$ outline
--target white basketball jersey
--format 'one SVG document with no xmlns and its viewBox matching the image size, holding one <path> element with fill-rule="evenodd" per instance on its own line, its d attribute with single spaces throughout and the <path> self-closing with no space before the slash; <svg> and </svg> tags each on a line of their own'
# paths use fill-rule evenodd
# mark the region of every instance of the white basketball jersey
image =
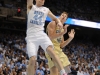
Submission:
<svg viewBox="0 0 100 75">
<path fill-rule="evenodd" d="M 48 8 L 41 6 L 43 7 L 38 7 L 35 5 L 33 5 L 33 6 L 29 12 L 28 15 L 27 28 L 27 36 L 33 36 L 31 35 L 39 31 L 43 31 L 44 30 L 44 26 L 46 18 L 48 14 L 49 10 Z"/>
</svg>

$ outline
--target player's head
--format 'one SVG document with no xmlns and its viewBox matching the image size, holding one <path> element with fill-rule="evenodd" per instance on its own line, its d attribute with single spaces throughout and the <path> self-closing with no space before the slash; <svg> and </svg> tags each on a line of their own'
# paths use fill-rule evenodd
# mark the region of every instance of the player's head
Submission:
<svg viewBox="0 0 100 75">
<path fill-rule="evenodd" d="M 64 23 L 68 17 L 68 13 L 66 12 L 62 12 L 64 13 L 61 13 L 60 17 L 59 17 L 62 23 Z"/>
<path fill-rule="evenodd" d="M 40 6 L 44 5 L 45 0 L 36 0 L 36 5 Z"/>
</svg>

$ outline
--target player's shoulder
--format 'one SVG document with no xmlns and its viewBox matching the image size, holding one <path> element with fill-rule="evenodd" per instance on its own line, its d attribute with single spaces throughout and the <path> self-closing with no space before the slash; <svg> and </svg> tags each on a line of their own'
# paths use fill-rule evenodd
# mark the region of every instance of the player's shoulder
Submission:
<svg viewBox="0 0 100 75">
<path fill-rule="evenodd" d="M 49 10 L 49 8 L 48 7 L 42 6 L 43 9 Z"/>
<path fill-rule="evenodd" d="M 49 23 L 56 24 L 56 22 L 54 21 L 52 21 Z"/>
<path fill-rule="evenodd" d="M 55 27 L 56 26 L 56 22 L 55 21 L 51 21 L 49 24 L 50 27 Z"/>
</svg>

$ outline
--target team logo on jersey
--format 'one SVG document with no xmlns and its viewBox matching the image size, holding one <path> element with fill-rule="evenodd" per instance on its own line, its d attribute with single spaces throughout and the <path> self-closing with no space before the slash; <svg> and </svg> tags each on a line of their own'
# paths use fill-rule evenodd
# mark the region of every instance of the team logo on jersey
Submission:
<svg viewBox="0 0 100 75">
<path fill-rule="evenodd" d="M 38 25 L 43 25 L 42 19 L 44 15 L 44 13 L 39 11 L 34 11 L 34 15 L 33 19 L 30 20 L 30 23 Z"/>
<path fill-rule="evenodd" d="M 61 37 L 57 38 L 57 40 L 60 44 L 61 42 Z"/>
<path fill-rule="evenodd" d="M 60 33 L 61 31 L 60 30 L 56 30 L 56 33 Z"/>
<path fill-rule="evenodd" d="M 61 37 L 58 37 L 57 40 L 60 44 L 61 41 Z M 56 33 L 60 33 L 62 31 L 58 29 L 57 28 Z"/>
</svg>

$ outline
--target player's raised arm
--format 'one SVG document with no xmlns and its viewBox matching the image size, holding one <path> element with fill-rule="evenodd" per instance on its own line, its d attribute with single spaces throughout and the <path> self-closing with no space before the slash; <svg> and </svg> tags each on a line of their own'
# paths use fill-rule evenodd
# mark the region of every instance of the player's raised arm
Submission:
<svg viewBox="0 0 100 75">
<path fill-rule="evenodd" d="M 27 14 L 30 9 L 30 6 L 31 8 L 33 4 L 33 0 L 27 0 Z"/>
<path fill-rule="evenodd" d="M 54 21 L 55 21 L 57 25 L 61 28 L 63 27 L 63 26 L 60 20 L 57 18 L 56 17 L 49 9 L 48 16 Z"/>
<path fill-rule="evenodd" d="M 61 44 L 60 45 L 61 49 L 62 48 L 69 44 L 71 42 L 75 35 L 75 33 L 74 29 L 71 29 L 70 33 L 69 31 L 68 34 L 69 37 L 65 42 L 63 37 Z"/>
<path fill-rule="evenodd" d="M 56 26 L 57 28 L 55 21 L 53 21 L 49 23 L 47 27 L 47 29 L 48 35 L 51 40 L 56 39 L 58 37 L 60 37 L 64 35 L 65 33 L 66 32 L 56 33 Z M 66 29 L 67 29 L 67 28 L 66 27 Z"/>
</svg>

